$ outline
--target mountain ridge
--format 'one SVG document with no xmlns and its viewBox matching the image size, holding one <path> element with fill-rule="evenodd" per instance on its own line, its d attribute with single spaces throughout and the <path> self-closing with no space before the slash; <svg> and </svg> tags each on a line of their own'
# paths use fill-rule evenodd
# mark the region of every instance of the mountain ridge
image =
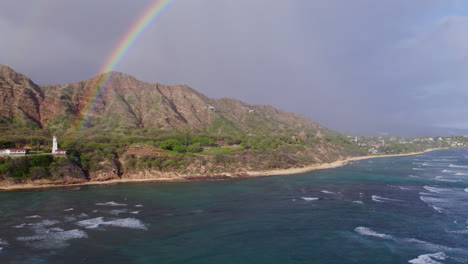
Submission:
<svg viewBox="0 0 468 264">
<path fill-rule="evenodd" d="M 304 116 L 295 113 L 277 109 L 270 105 L 251 105 L 233 98 L 212 99 L 185 85 L 168 85 L 140 81 L 130 75 L 115 71 L 99 74 L 86 80 L 59 85 L 38 85 L 26 76 L 4 65 L 0 65 L 0 100 L 9 103 L 0 108 L 0 115 L 10 119 L 14 117 L 25 123 L 36 123 L 43 127 L 55 128 L 58 120 L 62 120 L 61 129 L 70 129 L 64 123 L 71 123 L 77 119 L 89 118 L 89 125 L 94 126 L 93 122 L 103 124 L 117 124 L 121 127 L 154 128 L 179 131 L 192 128 L 200 130 L 209 130 L 217 120 L 228 127 L 229 123 L 244 133 L 251 133 L 256 124 L 266 124 L 269 129 L 275 131 L 298 130 L 327 130 L 325 128 Z M 103 79 L 107 79 L 101 93 L 94 99 L 96 87 L 102 83 Z M 84 112 L 91 101 L 95 102 L 88 114 Z"/>
</svg>

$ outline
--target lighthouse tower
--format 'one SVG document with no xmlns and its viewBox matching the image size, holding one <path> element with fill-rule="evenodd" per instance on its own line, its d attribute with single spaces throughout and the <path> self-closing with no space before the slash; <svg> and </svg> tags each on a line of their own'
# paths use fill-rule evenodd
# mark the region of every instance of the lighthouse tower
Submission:
<svg viewBox="0 0 468 264">
<path fill-rule="evenodd" d="M 55 136 L 54 134 L 53 139 L 52 154 L 56 154 L 58 149 L 57 140 L 56 134 Z"/>
</svg>

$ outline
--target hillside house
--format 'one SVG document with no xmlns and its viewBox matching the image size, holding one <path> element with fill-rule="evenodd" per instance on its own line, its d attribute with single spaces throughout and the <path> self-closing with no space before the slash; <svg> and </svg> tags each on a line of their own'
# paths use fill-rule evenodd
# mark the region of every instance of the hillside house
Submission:
<svg viewBox="0 0 468 264">
<path fill-rule="evenodd" d="M 0 155 L 26 155 L 26 150 L 23 148 L 13 148 L 11 149 L 4 149 L 0 150 Z"/>
</svg>

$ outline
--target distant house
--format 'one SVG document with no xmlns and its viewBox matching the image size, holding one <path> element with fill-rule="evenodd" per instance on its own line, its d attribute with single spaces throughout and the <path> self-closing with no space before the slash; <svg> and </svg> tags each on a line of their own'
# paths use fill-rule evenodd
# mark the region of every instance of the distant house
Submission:
<svg viewBox="0 0 468 264">
<path fill-rule="evenodd" d="M 11 149 L 4 149 L 0 150 L 0 155 L 26 155 L 26 150 L 23 148 L 13 148 Z"/>
<path fill-rule="evenodd" d="M 66 155 L 66 150 L 59 148 L 57 148 L 53 154 L 62 155 Z"/>
</svg>

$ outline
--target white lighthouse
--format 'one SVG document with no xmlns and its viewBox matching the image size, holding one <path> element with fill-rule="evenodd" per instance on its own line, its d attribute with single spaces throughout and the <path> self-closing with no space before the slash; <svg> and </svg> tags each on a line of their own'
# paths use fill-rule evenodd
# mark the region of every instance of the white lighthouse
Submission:
<svg viewBox="0 0 468 264">
<path fill-rule="evenodd" d="M 58 146 L 57 142 L 57 138 L 55 134 L 53 137 L 53 138 L 52 154 L 57 154 Z"/>
<path fill-rule="evenodd" d="M 52 154 L 59 155 L 66 155 L 66 150 L 59 148 L 58 149 L 58 144 L 56 134 L 55 136 L 54 134 L 53 139 Z"/>
</svg>

